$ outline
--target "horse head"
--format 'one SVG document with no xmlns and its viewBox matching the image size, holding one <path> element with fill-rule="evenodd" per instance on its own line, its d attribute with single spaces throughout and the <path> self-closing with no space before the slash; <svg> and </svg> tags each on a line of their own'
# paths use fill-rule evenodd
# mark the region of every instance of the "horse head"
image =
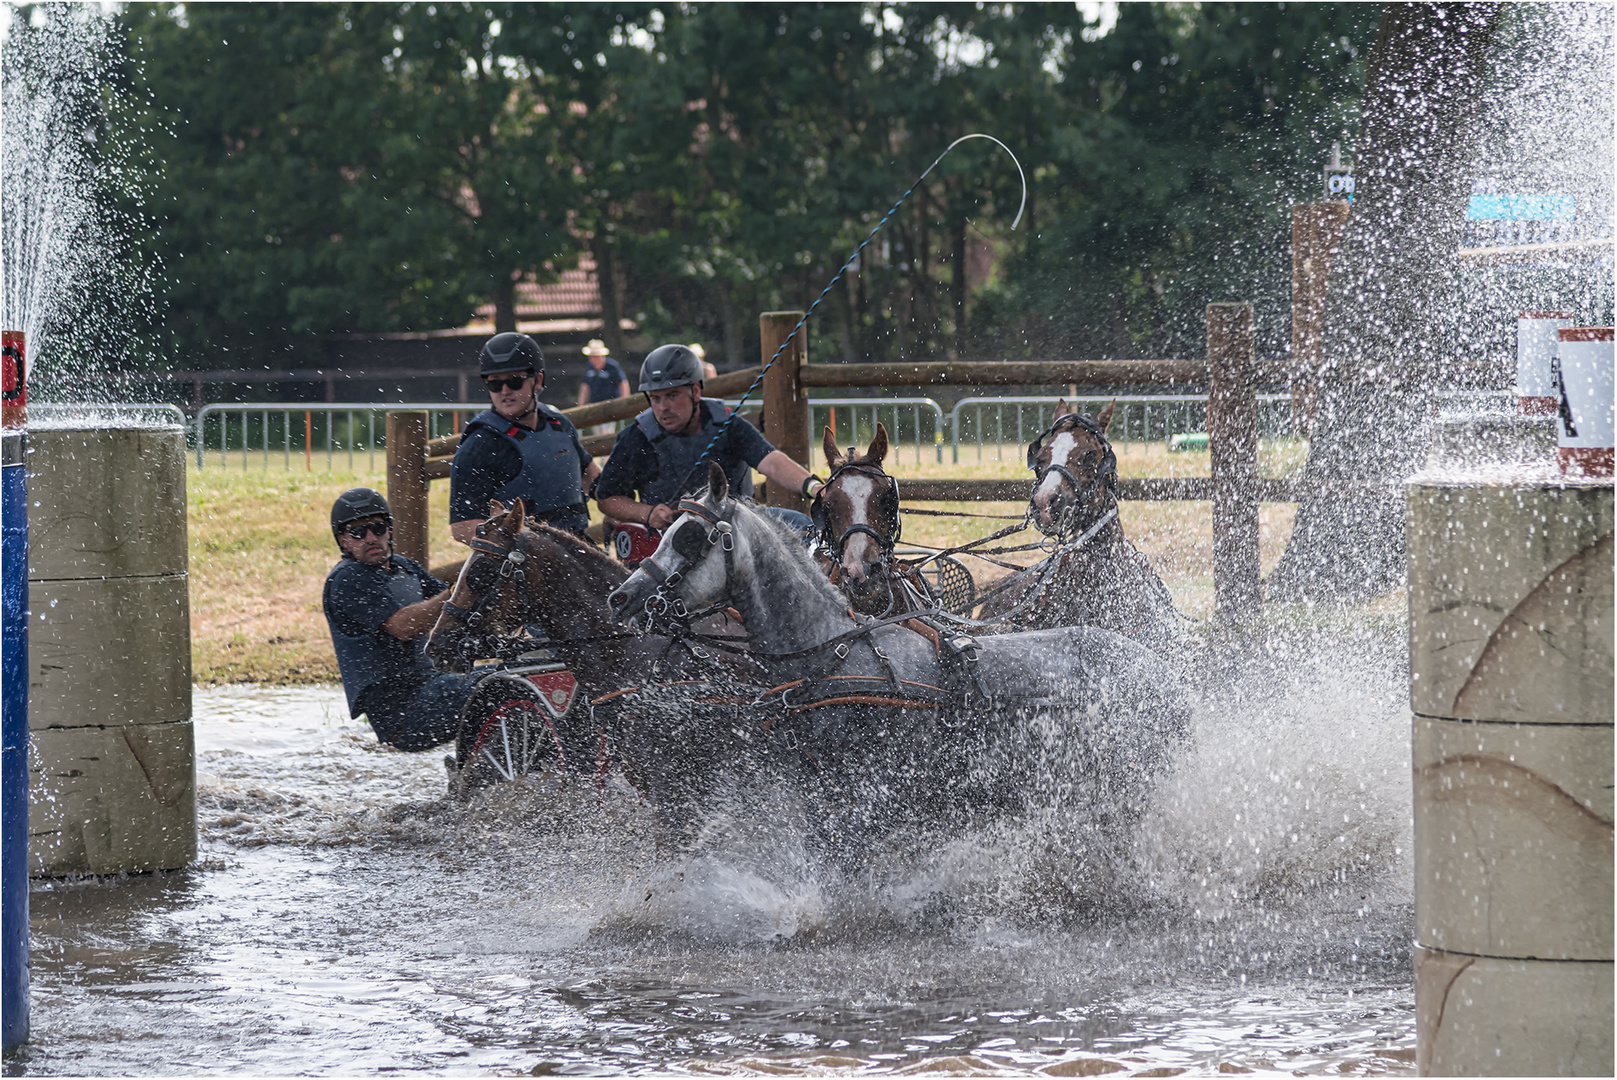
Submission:
<svg viewBox="0 0 1617 1080">
<path fill-rule="evenodd" d="M 620 586 L 607 597 L 614 621 L 626 622 L 645 612 L 654 617 L 669 614 L 679 617 L 717 604 L 726 594 L 737 536 L 733 525 L 738 506 L 729 498 L 728 478 L 716 464 L 710 463 L 708 489 L 678 503 L 681 516 L 665 531 L 656 551 Z"/>
<path fill-rule="evenodd" d="M 873 439 L 862 456 L 851 446 L 845 456 L 838 449 L 832 429 L 826 428 L 822 447 L 830 475 L 811 506 L 811 517 L 818 530 L 820 546 L 831 563 L 831 579 L 855 601 L 890 593 L 889 571 L 894 548 L 902 532 L 897 481 L 881 468 L 889 447 L 886 428 L 878 422 Z"/>
<path fill-rule="evenodd" d="M 1048 535 L 1068 540 L 1101 518 L 1109 502 L 1116 503 L 1117 458 L 1105 434 L 1112 420 L 1115 401 L 1107 405 L 1092 420 L 1073 410 L 1064 399 L 1057 404 L 1052 425 L 1028 446 L 1027 465 L 1035 473 L 1029 509 L 1039 528 Z"/>
<path fill-rule="evenodd" d="M 490 517 L 477 527 L 470 557 L 466 560 L 427 642 L 426 652 L 440 670 L 467 672 L 474 660 L 495 654 L 494 641 L 521 631 L 527 607 L 525 536 L 523 503 L 519 498 L 508 511 L 499 501 L 490 501 Z"/>
</svg>

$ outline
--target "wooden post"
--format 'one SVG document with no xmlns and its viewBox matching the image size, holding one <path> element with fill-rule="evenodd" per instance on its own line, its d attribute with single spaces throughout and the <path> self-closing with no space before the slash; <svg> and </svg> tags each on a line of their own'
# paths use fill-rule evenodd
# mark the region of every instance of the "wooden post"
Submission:
<svg viewBox="0 0 1617 1080">
<path fill-rule="evenodd" d="M 1256 614 L 1259 609 L 1258 503 L 1255 489 L 1257 454 L 1254 315 L 1250 303 L 1223 303 L 1207 305 L 1208 418 L 1213 489 L 1213 567 L 1215 587 L 1215 611 L 1220 620 Z"/>
<path fill-rule="evenodd" d="M 762 386 L 763 432 L 773 445 L 806 469 L 810 467 L 810 411 L 807 393 L 799 379 L 799 370 L 807 358 L 807 328 L 804 324 L 765 375 Z M 803 317 L 803 312 L 768 312 L 759 316 L 763 360 L 767 364 Z M 777 490 L 778 485 L 771 483 L 766 490 L 767 504 L 807 512 L 808 502 L 796 491 Z"/>
<path fill-rule="evenodd" d="M 1294 205 L 1292 212 L 1292 353 L 1291 364 L 1293 429 L 1300 434 L 1309 435 L 1317 402 L 1319 369 L 1322 359 L 1322 329 L 1326 289 L 1332 260 L 1345 229 L 1350 203 L 1339 200 L 1326 202 Z"/>
<path fill-rule="evenodd" d="M 429 550 L 429 532 L 427 526 L 428 482 L 424 472 L 429 415 L 423 411 L 387 412 L 386 419 L 387 466 L 387 498 L 393 513 L 393 536 L 395 552 L 427 566 Z"/>
</svg>

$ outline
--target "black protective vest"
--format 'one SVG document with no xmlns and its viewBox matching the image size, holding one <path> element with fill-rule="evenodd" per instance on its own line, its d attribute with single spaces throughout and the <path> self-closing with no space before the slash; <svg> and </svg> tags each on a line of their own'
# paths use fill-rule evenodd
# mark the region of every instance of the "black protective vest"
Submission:
<svg viewBox="0 0 1617 1080">
<path fill-rule="evenodd" d="M 640 490 L 640 501 L 649 505 L 663 504 L 674 507 L 681 496 L 706 486 L 706 471 L 696 474 L 695 465 L 719 428 L 724 422 L 730 410 L 723 400 L 704 398 L 699 403 L 704 411 L 704 424 L 697 434 L 689 436 L 672 435 L 662 429 L 649 407 L 637 415 L 636 424 L 653 447 L 657 458 L 657 474 Z M 724 470 L 733 493 L 750 497 L 753 491 L 750 466 L 743 460 L 725 455 L 726 445 L 721 444 L 720 452 L 715 458 Z"/>
<path fill-rule="evenodd" d="M 488 409 L 467 423 L 467 429 L 481 425 L 497 432 L 519 451 L 523 464 L 517 475 L 494 492 L 493 496 L 509 506 L 514 498 L 522 498 L 528 512 L 542 516 L 555 510 L 583 504 L 582 473 L 583 466 L 566 419 L 549 406 L 539 403 L 537 407 L 539 423 L 536 429 L 524 428 Z"/>
<path fill-rule="evenodd" d="M 386 679 L 402 676 L 415 677 L 423 681 L 435 673 L 435 668 L 425 654 L 425 636 L 409 641 L 398 639 L 379 628 L 371 633 L 352 635 L 342 632 L 336 623 L 328 620 L 334 649 L 351 715 L 359 715 L 359 697 L 370 687 Z M 381 568 L 366 568 L 384 582 L 382 586 L 402 608 L 425 600 L 421 579 L 401 566 L 391 574 Z"/>
</svg>

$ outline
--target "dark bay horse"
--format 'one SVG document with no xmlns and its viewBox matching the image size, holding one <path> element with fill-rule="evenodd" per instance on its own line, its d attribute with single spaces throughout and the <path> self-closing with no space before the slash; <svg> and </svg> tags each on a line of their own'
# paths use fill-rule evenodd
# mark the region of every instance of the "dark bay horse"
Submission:
<svg viewBox="0 0 1617 1080">
<path fill-rule="evenodd" d="M 1028 629 L 1077 625 L 1099 627 L 1128 637 L 1166 656 L 1184 643 L 1183 627 L 1167 588 L 1143 554 L 1128 540 L 1118 516 L 1116 455 L 1105 434 L 1114 415 L 1110 403 L 1092 419 L 1070 410 L 1062 399 L 1052 425 L 1028 446 L 1027 464 L 1034 474 L 1028 512 L 1038 528 L 1057 544 L 1048 558 L 989 590 L 978 615 L 984 620 L 1001 618 L 1010 629 Z"/>
<path fill-rule="evenodd" d="M 939 604 L 929 585 L 914 566 L 895 557 L 894 549 L 903 532 L 897 480 L 882 469 L 890 445 L 885 427 L 878 421 L 873 438 L 863 455 L 850 446 L 845 456 L 836 443 L 832 429 L 826 427 L 822 447 L 829 475 L 824 486 L 817 492 L 810 513 L 819 537 L 815 558 L 832 583 L 840 589 L 856 612 L 874 617 L 935 610 Z"/>
<path fill-rule="evenodd" d="M 585 702 L 648 678 L 654 671 L 683 672 L 722 663 L 723 655 L 684 647 L 666 636 L 630 634 L 610 621 L 606 596 L 624 581 L 629 572 L 614 559 L 570 533 L 526 519 L 520 499 L 511 510 L 491 502 L 490 517 L 478 527 L 471 554 L 461 568 L 447 603 L 428 637 L 427 654 L 441 670 L 466 672 L 476 660 L 521 652 L 524 628 L 535 627 L 577 680 Z M 597 733 L 586 706 L 572 711 L 559 735 L 562 756 L 575 769 L 594 770 L 598 760 Z M 726 636 L 723 615 L 704 621 L 703 631 L 720 640 Z"/>
<path fill-rule="evenodd" d="M 627 623 L 675 605 L 692 611 L 730 605 L 745 625 L 759 676 L 745 686 L 696 687 L 681 683 L 621 696 L 607 725 L 620 733 L 627 757 L 654 758 L 645 767 L 679 769 L 699 802 L 702 762 L 724 761 L 732 777 L 738 768 L 788 766 L 784 778 L 807 786 L 829 844 L 856 842 L 871 826 L 936 825 L 1023 806 L 1032 788 L 1065 802 L 1067 811 L 1118 826 L 1133 824 L 1148 789 L 1186 726 L 1187 710 L 1172 672 L 1151 652 L 1118 635 L 1097 628 L 1063 627 L 974 639 L 959 633 L 926 634 L 892 619 L 860 619 L 797 543 L 744 500 L 730 499 L 723 471 L 713 469 L 706 493 L 680 502 L 681 515 L 665 534 L 658 549 L 608 598 L 617 620 Z M 678 760 L 665 757 L 670 745 L 692 751 Z M 648 734 L 655 736 L 645 750 L 634 745 Z"/>
</svg>

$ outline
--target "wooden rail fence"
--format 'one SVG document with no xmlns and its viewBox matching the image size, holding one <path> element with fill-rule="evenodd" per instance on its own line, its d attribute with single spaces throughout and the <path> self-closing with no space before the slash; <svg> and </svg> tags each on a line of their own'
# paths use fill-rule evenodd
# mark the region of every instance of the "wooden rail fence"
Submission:
<svg viewBox="0 0 1617 1080">
<path fill-rule="evenodd" d="M 806 327 L 764 376 L 759 409 L 742 415 L 762 428 L 776 447 L 807 467 L 811 443 L 808 390 L 816 388 L 1067 385 L 1101 387 L 1122 385 L 1207 386 L 1211 478 L 1124 479 L 1118 496 L 1133 500 L 1207 500 L 1213 507 L 1215 607 L 1220 618 L 1250 615 L 1258 609 L 1258 504 L 1263 501 L 1295 501 L 1299 491 L 1294 483 L 1257 477 L 1256 391 L 1259 381 L 1285 381 L 1288 372 L 1267 369 L 1256 359 L 1252 306 L 1227 302 L 1207 307 L 1207 355 L 1204 361 L 1170 360 L 1018 362 L 925 362 L 890 364 L 808 364 Z M 388 497 L 395 514 L 395 549 L 425 565 L 428 557 L 427 494 L 430 481 L 447 477 L 459 436 L 428 440 L 425 412 L 393 412 L 386 417 Z M 906 501 L 1023 501 L 1028 495 L 1027 480 L 905 480 Z M 563 410 L 578 429 L 631 418 L 644 407 L 639 395 Z M 759 317 L 763 356 L 773 356 L 801 317 L 800 312 L 770 312 Z M 745 391 L 757 379 L 758 367 L 706 379 L 703 392 L 712 397 L 732 397 Z M 768 504 L 807 510 L 802 496 L 765 485 Z M 582 440 L 591 455 L 609 454 L 615 436 L 605 435 Z"/>
</svg>

